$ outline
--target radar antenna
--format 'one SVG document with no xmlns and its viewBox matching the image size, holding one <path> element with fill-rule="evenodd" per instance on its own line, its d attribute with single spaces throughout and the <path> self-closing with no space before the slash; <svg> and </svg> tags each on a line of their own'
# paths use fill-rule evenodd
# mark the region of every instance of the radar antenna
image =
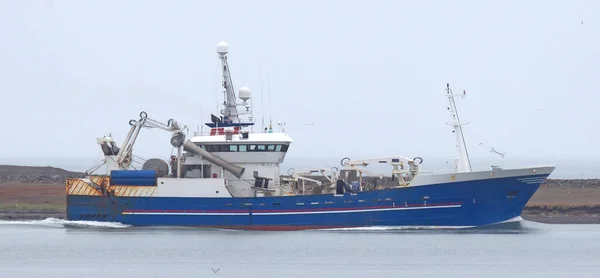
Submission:
<svg viewBox="0 0 600 278">
<path fill-rule="evenodd" d="M 453 126 L 453 134 L 455 132 L 458 156 L 456 167 L 456 170 L 461 171 L 472 171 L 470 160 L 467 149 L 462 129 L 462 125 L 468 124 L 469 122 L 464 123 L 460 122 L 457 109 L 454 98 L 455 96 L 459 96 L 463 97 L 466 95 L 466 91 L 463 91 L 463 94 L 458 95 L 454 95 L 450 86 L 448 82 L 446 90 L 449 102 L 449 106 L 448 109 L 451 113 L 453 122 L 451 125 Z"/>
<path fill-rule="evenodd" d="M 239 99 L 243 101 L 239 104 L 237 101 L 232 79 L 227 59 L 228 55 L 228 43 L 222 41 L 217 44 L 217 50 L 218 56 L 221 61 L 222 79 L 222 85 L 224 89 L 223 93 L 225 95 L 223 104 L 224 108 L 220 112 L 224 119 L 223 119 L 225 123 L 229 123 L 235 125 L 239 125 L 243 123 L 239 115 L 250 115 L 249 123 L 244 124 L 242 125 L 249 125 L 254 122 L 252 111 L 247 101 L 251 99 L 251 90 L 247 87 L 241 87 L 239 90 Z M 238 111 L 238 106 L 244 106 L 245 111 Z"/>
</svg>

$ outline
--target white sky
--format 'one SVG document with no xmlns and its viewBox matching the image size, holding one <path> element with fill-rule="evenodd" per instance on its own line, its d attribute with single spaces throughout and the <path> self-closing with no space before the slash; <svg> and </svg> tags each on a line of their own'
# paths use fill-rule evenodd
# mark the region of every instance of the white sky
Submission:
<svg viewBox="0 0 600 278">
<path fill-rule="evenodd" d="M 229 58 L 235 87 L 247 86 L 253 89 L 255 116 L 272 114 L 273 121 L 286 121 L 286 130 L 297 141 L 289 151 L 286 163 L 318 161 L 336 165 L 343 156 L 357 158 L 392 155 L 419 156 L 440 165 L 456 156 L 444 88 L 449 81 L 455 92 L 467 90 L 467 98 L 457 101 L 462 119 L 471 121 L 464 131 L 474 165 L 539 163 L 559 165 L 556 173 L 600 176 L 597 104 L 599 91 L 600 39 L 600 1 L 196 1 L 156 1 L 0 0 L 0 92 L 3 104 L 0 113 L 5 125 L 0 141 L 0 157 L 4 163 L 35 161 L 44 164 L 102 158 L 94 139 L 110 131 L 121 142 L 128 130 L 128 121 L 145 109 L 151 117 L 165 121 L 172 118 L 193 127 L 208 121 L 211 113 L 217 113 L 220 77 L 215 44 L 222 39 L 230 44 Z M 152 129 L 141 134 L 136 149 L 138 155 L 168 157 L 171 152 L 167 133 Z M 491 146 L 507 154 L 505 160 L 489 152 Z M 268 105 L 267 75 L 270 79 L 271 112 Z M 261 71 L 263 76 L 264 108 L 261 104 Z"/>
</svg>

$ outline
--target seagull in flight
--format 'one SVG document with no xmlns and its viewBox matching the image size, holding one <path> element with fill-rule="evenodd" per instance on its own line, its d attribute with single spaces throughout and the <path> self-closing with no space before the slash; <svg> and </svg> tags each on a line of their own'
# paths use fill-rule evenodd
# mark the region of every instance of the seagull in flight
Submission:
<svg viewBox="0 0 600 278">
<path fill-rule="evenodd" d="M 503 159 L 506 153 L 502 153 L 497 151 L 492 147 L 490 151 L 491 153 L 495 153 L 499 155 L 500 155 Z"/>
</svg>

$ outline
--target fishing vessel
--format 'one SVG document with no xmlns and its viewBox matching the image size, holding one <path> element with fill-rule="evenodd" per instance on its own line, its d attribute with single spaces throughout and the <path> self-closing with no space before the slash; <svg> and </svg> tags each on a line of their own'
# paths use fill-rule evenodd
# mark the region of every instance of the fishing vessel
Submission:
<svg viewBox="0 0 600 278">
<path fill-rule="evenodd" d="M 217 45 L 217 53 L 221 63 L 224 103 L 219 116 L 211 114 L 208 134 L 195 132 L 191 136 L 188 128 L 171 118 L 165 123 L 150 118 L 146 112 L 141 112 L 138 120 L 129 120 L 130 130 L 120 148 L 112 136 L 96 138 L 104 156 L 102 162 L 92 168 L 84 178 L 71 178 L 66 181 L 67 219 L 118 222 L 135 226 L 189 226 L 211 228 L 258 230 L 292 230 L 378 226 L 435 227 L 455 228 L 472 227 L 519 220 L 523 208 L 542 183 L 554 171 L 554 166 L 537 166 L 507 169 L 494 166 L 489 169 L 477 170 L 472 169 L 455 103 L 455 95 L 447 84 L 446 90 L 458 154 L 454 169 L 446 172 L 424 172 L 420 170 L 423 159 L 397 156 L 368 159 L 342 159 L 340 168 L 317 168 L 280 174 L 280 167 L 294 141 L 281 125 L 279 130 L 274 130 L 272 125 L 256 130 L 250 103 L 251 91 L 246 87 L 240 88 L 236 97 L 228 62 L 228 44 L 220 41 Z M 133 148 L 140 131 L 145 128 L 158 129 L 171 133 L 170 146 L 165 143 L 165 152 L 176 153 L 167 159 L 151 158 L 137 166 Z M 367 167 L 374 164 L 390 166 L 391 173 L 384 175 L 368 175 Z"/>
</svg>

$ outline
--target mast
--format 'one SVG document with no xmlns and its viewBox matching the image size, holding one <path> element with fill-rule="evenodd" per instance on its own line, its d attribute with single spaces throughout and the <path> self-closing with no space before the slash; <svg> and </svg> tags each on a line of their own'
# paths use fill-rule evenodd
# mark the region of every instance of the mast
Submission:
<svg viewBox="0 0 600 278">
<path fill-rule="evenodd" d="M 221 110 L 221 114 L 228 117 L 233 123 L 241 123 L 240 118 L 237 110 L 237 106 L 235 93 L 227 60 L 228 48 L 228 44 L 225 42 L 219 42 L 217 46 L 217 52 L 221 61 L 222 66 L 222 70 L 223 80 L 222 84 L 225 90 L 224 92 L 225 96 L 224 105 L 225 108 Z"/>
<path fill-rule="evenodd" d="M 458 155 L 458 162 L 457 160 L 456 170 L 461 171 L 472 171 L 470 160 L 467 149 L 466 144 L 462 130 L 462 125 L 467 125 L 468 123 L 461 123 L 459 117 L 457 109 L 455 102 L 454 97 L 460 95 L 454 95 L 450 87 L 448 82 L 447 84 L 447 89 L 446 89 L 449 102 L 449 109 L 451 113 L 453 121 L 453 133 L 455 133 L 456 139 L 456 144 Z M 465 96 L 466 92 L 459 96 Z"/>
</svg>

